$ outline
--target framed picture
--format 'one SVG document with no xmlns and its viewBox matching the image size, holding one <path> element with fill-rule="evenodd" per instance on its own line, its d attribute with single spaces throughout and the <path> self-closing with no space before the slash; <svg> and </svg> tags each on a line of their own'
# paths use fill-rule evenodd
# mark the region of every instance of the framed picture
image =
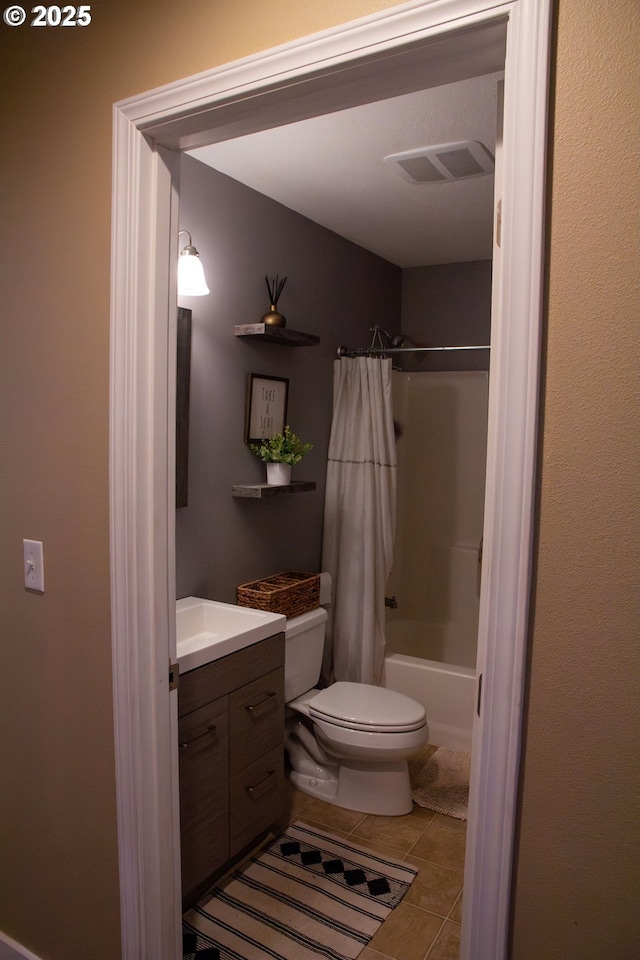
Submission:
<svg viewBox="0 0 640 960">
<path fill-rule="evenodd" d="M 247 396 L 245 422 L 245 439 L 247 443 L 259 441 L 283 432 L 286 422 L 289 380 L 285 378 L 272 377 L 255 374 L 249 374 L 247 384 Z"/>
</svg>

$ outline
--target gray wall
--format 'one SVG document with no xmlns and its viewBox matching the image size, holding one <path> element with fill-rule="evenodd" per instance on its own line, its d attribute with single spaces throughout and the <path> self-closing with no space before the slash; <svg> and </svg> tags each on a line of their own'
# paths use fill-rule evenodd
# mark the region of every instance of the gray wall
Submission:
<svg viewBox="0 0 640 960">
<path fill-rule="evenodd" d="M 188 229 L 205 265 L 210 297 L 180 299 L 179 304 L 193 310 L 190 414 L 189 505 L 176 511 L 177 596 L 196 595 L 235 603 L 237 584 L 285 570 L 318 571 L 320 566 L 326 456 L 331 421 L 333 364 L 338 344 L 356 346 L 370 343 L 369 327 L 375 323 L 392 330 L 399 329 L 401 270 L 188 156 L 181 160 L 180 227 Z M 316 480 L 317 491 L 256 500 L 231 498 L 232 484 L 264 482 L 265 469 L 244 443 L 245 389 L 249 372 L 289 378 L 289 423 L 295 432 L 315 447 L 294 470 L 293 479 Z M 269 305 L 264 275 L 287 275 L 288 279 L 278 307 L 287 319 L 287 327 L 320 336 L 320 346 L 293 348 L 245 341 L 234 337 L 235 324 L 259 322 Z"/>
<path fill-rule="evenodd" d="M 481 344 L 489 344 L 491 316 L 491 260 L 486 260 L 428 266 L 404 269 L 402 280 L 401 330 L 417 343 L 427 346 Z M 457 351 L 411 355 L 403 355 L 403 370 L 489 370 L 489 351 Z"/>
</svg>

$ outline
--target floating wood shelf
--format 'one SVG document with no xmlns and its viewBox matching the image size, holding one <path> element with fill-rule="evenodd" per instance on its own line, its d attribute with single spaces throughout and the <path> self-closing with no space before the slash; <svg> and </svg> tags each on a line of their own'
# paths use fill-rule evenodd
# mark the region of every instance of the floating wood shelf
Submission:
<svg viewBox="0 0 640 960">
<path fill-rule="evenodd" d="M 264 323 L 236 325 L 234 329 L 235 336 L 239 338 L 278 344 L 291 347 L 316 345 L 321 341 L 318 336 Z"/>
<path fill-rule="evenodd" d="M 284 493 L 293 493 L 311 491 L 316 489 L 316 481 L 294 481 L 287 485 L 251 484 L 236 485 L 232 486 L 232 496 L 242 498 L 248 498 L 261 499 Z"/>
</svg>

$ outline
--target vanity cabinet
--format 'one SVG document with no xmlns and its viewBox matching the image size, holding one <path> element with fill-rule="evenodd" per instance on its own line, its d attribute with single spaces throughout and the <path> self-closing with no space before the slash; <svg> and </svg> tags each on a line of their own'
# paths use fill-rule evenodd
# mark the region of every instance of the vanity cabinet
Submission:
<svg viewBox="0 0 640 960">
<path fill-rule="evenodd" d="M 180 679 L 178 700 L 179 730 L 180 807 L 183 905 L 187 906 L 203 892 L 211 878 L 276 822 L 282 809 L 284 773 L 284 634 L 279 634 L 184 674 Z"/>
</svg>

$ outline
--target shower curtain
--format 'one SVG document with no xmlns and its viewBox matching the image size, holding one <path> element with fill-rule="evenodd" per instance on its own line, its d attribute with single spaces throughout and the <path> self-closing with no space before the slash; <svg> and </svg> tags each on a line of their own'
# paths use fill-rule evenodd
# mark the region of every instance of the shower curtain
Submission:
<svg viewBox="0 0 640 960">
<path fill-rule="evenodd" d="M 391 359 L 357 357 L 337 360 L 334 364 L 333 418 L 329 446 L 325 503 L 322 569 L 331 573 L 333 588 L 332 603 L 329 609 L 323 676 L 325 681 L 343 680 L 375 684 L 379 682 L 384 658 L 385 589 L 392 564 L 396 506 L 396 453 L 391 394 Z"/>
</svg>

